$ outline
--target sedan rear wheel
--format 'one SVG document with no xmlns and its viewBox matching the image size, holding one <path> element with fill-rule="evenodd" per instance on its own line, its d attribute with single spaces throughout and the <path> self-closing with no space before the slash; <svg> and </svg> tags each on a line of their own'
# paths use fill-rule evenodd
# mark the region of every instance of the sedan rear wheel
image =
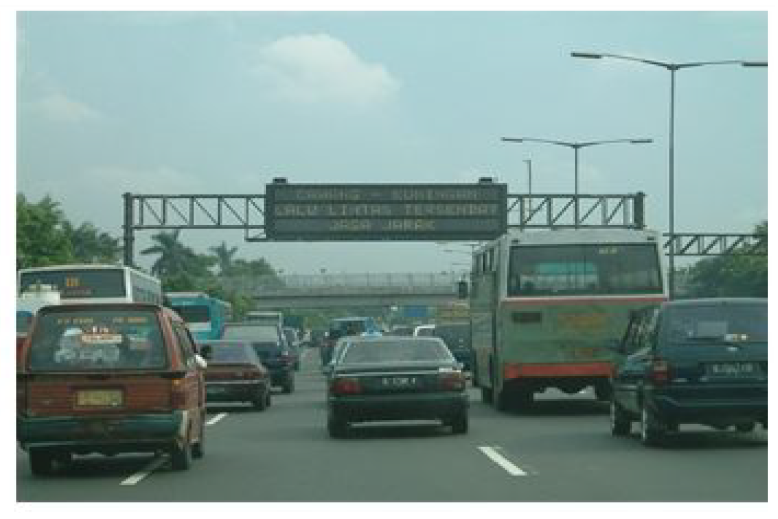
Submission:
<svg viewBox="0 0 778 519">
<path fill-rule="evenodd" d="M 29 454 L 28 454 L 31 473 L 36 476 L 40 476 L 51 475 L 53 468 L 53 457 L 51 453 L 43 449 L 30 449 Z"/>
<path fill-rule="evenodd" d="M 330 437 L 335 438 L 343 438 L 347 435 L 348 425 L 344 420 L 338 419 L 334 417 L 329 417 L 327 423 L 327 427 Z"/>
<path fill-rule="evenodd" d="M 465 412 L 458 416 L 451 422 L 452 432 L 455 434 L 463 434 L 467 433 L 469 427 L 469 423 L 468 414 Z"/>
<path fill-rule="evenodd" d="M 626 413 L 618 403 L 613 399 L 610 404 L 610 416 L 611 434 L 615 436 L 625 436 L 629 435 L 631 428 L 631 421 Z"/>
<path fill-rule="evenodd" d="M 290 372 L 289 374 L 283 385 L 283 392 L 287 394 L 291 394 L 294 390 L 295 388 L 294 377 Z"/>
<path fill-rule="evenodd" d="M 268 402 L 268 391 L 267 390 L 263 391 L 258 391 L 253 401 L 253 405 L 255 409 L 259 411 L 263 411 L 267 408 Z"/>
</svg>

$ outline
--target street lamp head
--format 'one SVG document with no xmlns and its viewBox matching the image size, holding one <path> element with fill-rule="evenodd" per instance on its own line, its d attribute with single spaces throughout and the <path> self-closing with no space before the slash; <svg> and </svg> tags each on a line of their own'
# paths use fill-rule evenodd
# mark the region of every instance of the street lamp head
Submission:
<svg viewBox="0 0 778 519">
<path fill-rule="evenodd" d="M 754 61 L 745 61 L 740 64 L 745 67 L 767 67 L 769 63 L 765 62 L 759 61 L 760 62 Z"/>
<path fill-rule="evenodd" d="M 604 58 L 602 54 L 583 52 L 571 52 L 571 57 L 590 59 L 599 59 Z"/>
<path fill-rule="evenodd" d="M 654 141 L 651 139 L 633 139 L 629 141 L 632 144 L 646 144 L 651 143 Z"/>
<path fill-rule="evenodd" d="M 501 140 L 507 142 L 523 142 L 524 139 L 520 138 L 514 138 L 502 137 Z"/>
</svg>

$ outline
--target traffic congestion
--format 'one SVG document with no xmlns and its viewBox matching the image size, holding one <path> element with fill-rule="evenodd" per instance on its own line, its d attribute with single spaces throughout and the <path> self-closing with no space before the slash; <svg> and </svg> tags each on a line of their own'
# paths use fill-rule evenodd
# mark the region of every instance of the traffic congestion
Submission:
<svg viewBox="0 0 778 519">
<path fill-rule="evenodd" d="M 768 11 L 492 11 L 396 11 L 300 11 L 290 4 L 287 11 L 19 11 L 14 14 L 17 52 L 15 170 L 15 500 L 20 513 L 37 504 L 107 503 L 108 514 L 138 513 L 127 504 L 154 503 L 153 513 L 286 515 L 302 504 L 305 515 L 345 514 L 491 516 L 555 512 L 587 516 L 589 504 L 619 504 L 593 513 L 760 515 L 769 504 L 768 213 Z M 319 506 L 366 503 L 365 509 Z"/>
<path fill-rule="evenodd" d="M 604 263 L 598 268 L 622 282 L 610 293 L 591 284 L 610 286 L 614 282 L 581 270 L 579 280 L 538 266 L 530 295 L 510 297 L 528 283 L 514 268 L 500 269 L 497 257 L 522 258 L 515 244 L 509 254 L 494 254 L 502 239 L 475 250 L 473 283 L 455 288 L 461 299 L 438 311 L 439 321 L 386 327 L 378 316 L 332 317 L 325 330 L 312 331 L 283 311 L 249 311 L 237 321 L 229 303 L 203 293 L 162 293 L 160 281 L 128 266 L 66 265 L 20 270 L 17 318 L 17 441 L 32 478 L 78 479 L 85 466 L 99 474 L 102 460 L 110 479 L 116 459 L 150 459 L 156 471 L 206 470 L 212 448 L 219 452 L 218 439 L 210 440 L 210 430 L 229 414 L 235 427 L 253 409 L 273 421 L 279 407 L 315 406 L 319 420 L 306 416 L 305 429 L 318 428 L 332 441 L 433 439 L 431 450 L 444 434 L 470 436 L 488 410 L 541 423 L 568 414 L 545 406 L 585 406 L 585 416 L 598 424 L 601 437 L 636 437 L 645 447 L 688 450 L 696 442 L 720 442 L 726 450 L 767 443 L 767 304 L 763 298 L 716 298 L 667 301 L 660 288 L 656 246 L 640 261 L 634 248 L 624 248 L 632 260 L 620 260 L 618 246 L 599 244 Z M 555 242 L 598 239 L 626 243 L 626 231 L 554 232 Z M 479 446 L 485 456 L 512 475 L 532 475 L 533 467 L 522 468 L 491 446 Z M 478 275 L 490 269 L 503 274 L 502 288 L 483 296 Z M 553 243 L 554 256 L 532 255 L 560 265 L 560 245 Z M 637 296 L 630 299 L 626 279 L 638 283 Z M 506 307 L 510 324 L 500 324 L 499 312 Z M 45 302 L 30 315 L 30 302 L 37 298 Z M 303 390 L 305 400 L 283 400 Z M 484 347 L 482 336 L 499 338 Z M 23 494 L 28 475 L 19 475 Z M 581 254 L 572 247 L 567 258 Z M 551 320 L 555 327 L 537 327 Z"/>
</svg>

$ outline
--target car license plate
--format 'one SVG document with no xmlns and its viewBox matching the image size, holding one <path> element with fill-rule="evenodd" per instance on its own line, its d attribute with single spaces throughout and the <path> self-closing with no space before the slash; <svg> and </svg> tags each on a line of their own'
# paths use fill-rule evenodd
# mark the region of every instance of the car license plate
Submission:
<svg viewBox="0 0 778 519">
<path fill-rule="evenodd" d="M 709 376 L 724 377 L 746 377 L 758 375 L 760 372 L 758 364 L 751 362 L 723 362 L 721 363 L 711 363 L 707 365 L 707 372 Z"/>
<path fill-rule="evenodd" d="M 398 376 L 394 377 L 384 377 L 382 380 L 382 385 L 386 388 L 404 388 L 415 387 L 417 383 L 416 377 L 407 377 Z"/>
<path fill-rule="evenodd" d="M 118 407 L 123 405 L 123 391 L 116 389 L 112 389 L 110 390 L 79 390 L 77 393 L 76 405 L 79 407 Z"/>
</svg>

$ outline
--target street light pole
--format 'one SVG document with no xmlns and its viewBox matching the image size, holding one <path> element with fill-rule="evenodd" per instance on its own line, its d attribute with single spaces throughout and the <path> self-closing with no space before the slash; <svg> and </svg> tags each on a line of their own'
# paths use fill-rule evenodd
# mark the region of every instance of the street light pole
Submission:
<svg viewBox="0 0 778 519">
<path fill-rule="evenodd" d="M 715 65 L 729 65 L 736 64 L 746 67 L 768 67 L 767 61 L 722 60 L 718 61 L 675 63 L 670 63 L 647 59 L 607 53 L 571 52 L 572 57 L 587 59 L 594 59 L 611 58 L 637 62 L 664 68 L 670 71 L 671 75 L 670 82 L 669 138 L 668 173 L 669 189 L 669 216 L 668 220 L 670 243 L 668 255 L 668 297 L 672 300 L 675 294 L 675 238 L 674 209 L 675 205 L 674 196 L 674 149 L 675 131 L 674 127 L 675 111 L 675 74 L 679 69 Z"/>
<path fill-rule="evenodd" d="M 503 142 L 515 142 L 519 143 L 526 142 L 534 142 L 557 145 L 568 147 L 574 149 L 574 213 L 575 227 L 579 227 L 579 149 L 592 146 L 616 143 L 643 144 L 653 143 L 653 139 L 647 139 L 643 138 L 637 139 L 619 139 L 583 142 L 568 142 L 524 137 L 518 138 L 501 137 Z"/>
</svg>

